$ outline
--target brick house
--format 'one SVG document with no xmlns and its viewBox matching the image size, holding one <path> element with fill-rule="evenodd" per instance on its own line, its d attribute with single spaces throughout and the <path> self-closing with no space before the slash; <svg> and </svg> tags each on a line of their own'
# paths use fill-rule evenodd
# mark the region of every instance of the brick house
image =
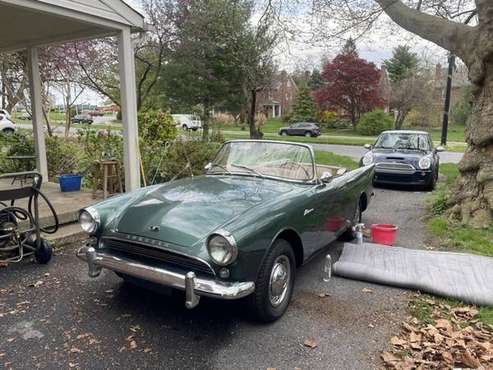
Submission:
<svg viewBox="0 0 493 370">
<path fill-rule="evenodd" d="M 292 112 L 292 109 L 297 96 L 298 88 L 292 77 L 286 72 L 286 71 L 282 71 L 274 75 L 273 80 L 270 87 L 260 92 L 257 97 L 257 113 L 264 113 L 267 118 L 279 118 Z"/>
</svg>

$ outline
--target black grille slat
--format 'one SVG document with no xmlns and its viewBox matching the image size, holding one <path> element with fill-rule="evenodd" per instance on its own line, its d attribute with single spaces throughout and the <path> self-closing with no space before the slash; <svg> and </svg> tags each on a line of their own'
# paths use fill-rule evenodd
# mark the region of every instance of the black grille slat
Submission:
<svg viewBox="0 0 493 370">
<path fill-rule="evenodd" d="M 214 273 L 207 264 L 199 260 L 154 247 L 141 244 L 130 241 L 123 241 L 115 239 L 105 238 L 104 241 L 104 247 L 113 250 L 129 255 L 136 255 L 164 262 L 189 270 L 213 275 Z"/>
</svg>

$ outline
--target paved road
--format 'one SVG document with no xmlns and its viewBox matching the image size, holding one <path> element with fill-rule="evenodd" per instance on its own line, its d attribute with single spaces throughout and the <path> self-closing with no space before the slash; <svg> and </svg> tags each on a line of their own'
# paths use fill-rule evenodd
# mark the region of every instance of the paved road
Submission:
<svg viewBox="0 0 493 370">
<path fill-rule="evenodd" d="M 360 146 L 343 145 L 321 144 L 309 144 L 313 146 L 314 150 L 328 151 L 339 155 L 343 155 L 348 156 L 358 161 L 367 151 L 364 147 Z M 462 159 L 463 153 L 451 152 L 443 152 L 439 154 L 441 163 L 458 163 Z"/>
<path fill-rule="evenodd" d="M 298 271 L 294 298 L 285 316 L 277 322 L 270 325 L 262 325 L 249 320 L 241 303 L 203 300 L 197 309 L 190 311 L 184 309 L 182 299 L 163 295 L 129 286 L 109 272 L 94 280 L 87 277 L 85 265 L 74 257 L 75 245 L 58 252 L 49 266 L 40 266 L 27 262 L 0 269 L 0 367 L 19 369 L 87 368 L 96 369 L 119 367 L 123 368 L 216 369 L 265 369 L 271 367 L 279 369 L 371 369 L 379 366 L 379 354 L 406 315 L 409 293 L 401 290 L 333 277 L 329 283 L 323 283 L 320 278 L 323 258 L 319 257 Z M 391 221 L 401 226 L 399 244 L 412 247 L 422 245 L 423 226 L 419 219 L 423 212 L 425 193 L 396 191 L 377 189 L 375 198 L 364 218 L 366 224 Z M 334 259 L 340 254 L 341 244 L 335 243 L 328 248 Z M 312 336 L 319 345 L 313 349 L 303 346 L 304 340 Z M 372 293 L 361 292 L 363 288 L 372 288 Z M 319 293 L 329 293 L 330 297 L 320 298 Z"/>
</svg>

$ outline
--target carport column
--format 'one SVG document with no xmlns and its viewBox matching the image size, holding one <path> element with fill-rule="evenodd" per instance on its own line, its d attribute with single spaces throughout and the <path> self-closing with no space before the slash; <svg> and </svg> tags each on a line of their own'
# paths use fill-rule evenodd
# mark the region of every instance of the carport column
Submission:
<svg viewBox="0 0 493 370">
<path fill-rule="evenodd" d="M 28 70 L 30 86 L 30 91 L 33 131 L 36 155 L 36 169 L 43 177 L 43 181 L 48 181 L 48 169 L 46 151 L 44 132 L 43 115 L 42 88 L 39 65 L 38 49 L 34 47 L 28 49 Z"/>
<path fill-rule="evenodd" d="M 124 161 L 125 183 L 126 192 L 134 190 L 140 187 L 140 183 L 138 139 L 137 111 L 136 94 L 135 69 L 134 55 L 131 40 L 130 28 L 125 28 L 118 34 L 119 62 L 120 86 L 121 106 L 124 143 Z"/>
</svg>

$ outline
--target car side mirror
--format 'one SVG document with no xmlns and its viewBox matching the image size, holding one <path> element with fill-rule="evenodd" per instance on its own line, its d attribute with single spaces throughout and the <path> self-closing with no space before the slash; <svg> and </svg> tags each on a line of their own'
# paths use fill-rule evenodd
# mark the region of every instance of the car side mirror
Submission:
<svg viewBox="0 0 493 370">
<path fill-rule="evenodd" d="M 212 168 L 212 163 L 210 162 L 206 164 L 204 168 L 206 170 L 208 170 Z"/>
<path fill-rule="evenodd" d="M 365 149 L 370 150 L 372 149 L 372 145 L 370 144 L 365 144 L 364 147 Z"/>
<path fill-rule="evenodd" d="M 323 172 L 320 178 L 320 180 L 324 183 L 326 183 L 330 182 L 333 177 L 332 173 L 330 172 Z"/>
<path fill-rule="evenodd" d="M 437 146 L 439 147 L 436 147 L 435 151 L 438 152 L 444 152 L 445 150 L 446 149 L 442 146 Z"/>
</svg>

